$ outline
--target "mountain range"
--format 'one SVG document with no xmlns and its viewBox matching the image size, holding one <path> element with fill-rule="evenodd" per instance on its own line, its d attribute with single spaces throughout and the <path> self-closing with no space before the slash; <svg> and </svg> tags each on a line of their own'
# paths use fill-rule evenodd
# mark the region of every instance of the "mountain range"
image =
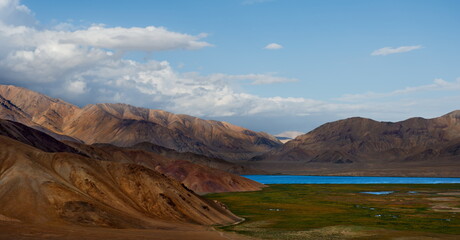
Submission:
<svg viewBox="0 0 460 240">
<path fill-rule="evenodd" d="M 283 145 L 278 139 L 268 134 L 249 130 L 224 122 L 205 120 L 186 115 L 174 114 L 160 110 L 140 108 L 124 104 L 93 104 L 81 108 L 57 99 L 19 87 L 0 85 L 0 101 L 1 105 L 0 118 L 22 123 L 67 143 L 76 149 L 83 146 L 108 144 L 105 148 L 109 146 L 141 150 L 180 162 L 184 159 L 188 162 L 237 174 L 260 174 L 265 173 L 298 174 L 372 175 L 411 176 L 457 176 L 460 140 L 459 110 L 440 117 L 431 119 L 413 118 L 398 122 L 380 122 L 364 118 L 354 117 L 325 124 L 305 134 L 299 136 Z M 164 165 L 161 169 L 173 169 Z"/>
<path fill-rule="evenodd" d="M 356 117 L 325 124 L 308 133 L 295 138 L 279 148 L 252 159 L 251 166 L 272 172 L 277 171 L 282 173 L 301 174 L 369 175 L 414 176 L 460 176 L 460 111 L 455 111 L 440 117 L 431 119 L 413 118 L 398 122 L 380 122 L 369 119 Z"/>
<path fill-rule="evenodd" d="M 119 147 L 108 144 L 87 145 L 72 141 L 61 142 L 42 132 L 19 123 L 8 120 L 0 120 L 0 226 L 1 230 L 0 239 L 36 239 L 130 239 L 134 238 L 147 239 L 228 239 L 227 234 L 220 233 L 201 226 L 232 224 L 243 220 L 229 211 L 227 207 L 221 203 L 204 198 L 196 193 L 231 191 L 251 191 L 260 190 L 264 185 L 236 175 L 185 160 L 171 159 L 155 153 L 137 149 Z M 232 236 L 232 239 L 246 239 L 240 236 Z M 147 229 L 140 232 L 133 229 Z"/>
<path fill-rule="evenodd" d="M 283 144 L 274 137 L 266 133 L 253 131 L 224 122 L 200 119 L 195 117 L 121 104 L 100 104 L 88 105 L 81 108 L 66 102 L 21 87 L 0 85 L 0 220 L 12 228 L 20 226 L 38 226 L 42 229 L 58 226 L 63 229 L 67 226 L 94 227 L 129 229 L 196 229 L 200 225 L 226 225 L 243 220 L 229 211 L 224 204 L 201 197 L 205 193 L 261 190 L 264 185 L 239 176 L 243 174 L 289 174 L 367 176 L 405 176 L 460 177 L 460 111 L 455 111 L 434 119 L 413 118 L 398 122 L 380 122 L 369 119 L 356 117 L 328 123 Z M 227 239 L 221 235 L 212 235 L 217 239 Z M 211 232 L 200 227 L 205 235 Z"/>
<path fill-rule="evenodd" d="M 128 147 L 139 143 L 146 142 L 183 152 L 190 152 L 211 157 L 235 161 L 249 159 L 282 145 L 276 138 L 266 133 L 253 131 L 224 122 L 205 120 L 186 115 L 177 115 L 165 111 L 140 108 L 124 104 L 102 104 L 88 105 L 82 108 L 76 106 L 27 89 L 9 85 L 0 85 L 0 102 L 2 109 L 0 113 L 0 118 L 16 121 L 45 132 L 60 140 L 80 141 L 87 144 L 100 143 L 109 143 L 117 146 Z"/>
<path fill-rule="evenodd" d="M 242 191 L 260 190 L 263 185 L 229 172 L 257 171 L 223 160 L 187 152 L 180 152 L 148 142 L 141 142 L 132 147 L 117 146 L 109 143 L 100 143 L 89 145 L 77 138 L 64 135 L 59 130 L 65 123 L 59 112 L 74 112 L 79 110 L 72 105 L 23 89 L 15 94 L 10 93 L 13 99 L 6 98 L 2 95 L 0 130 L 0 221 L 14 228 L 17 224 L 42 229 L 52 226 L 83 226 L 117 228 L 177 229 L 197 231 L 197 225 L 231 224 L 242 220 L 220 203 L 208 200 L 198 195 L 211 192 Z M 35 105 L 42 113 L 33 113 L 31 106 Z M 198 228 L 205 235 L 212 235 L 209 231 Z M 14 98 L 24 110 L 13 103 Z M 216 239 L 224 238 L 217 235 Z"/>
</svg>

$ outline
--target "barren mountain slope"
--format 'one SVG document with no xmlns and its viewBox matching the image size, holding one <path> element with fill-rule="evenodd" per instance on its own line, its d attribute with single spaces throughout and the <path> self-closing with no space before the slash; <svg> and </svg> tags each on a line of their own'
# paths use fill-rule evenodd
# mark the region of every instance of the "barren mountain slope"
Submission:
<svg viewBox="0 0 460 240">
<path fill-rule="evenodd" d="M 325 124 L 306 134 L 302 135 L 287 143 L 281 148 L 255 158 L 254 166 L 258 166 L 267 169 L 279 168 L 290 171 L 295 168 L 314 171 L 316 169 L 318 174 L 330 171 L 343 171 L 378 170 L 379 168 L 392 167 L 396 169 L 399 164 L 402 168 L 396 171 L 403 175 L 405 170 L 414 171 L 418 167 L 434 167 L 445 166 L 440 171 L 450 172 L 450 165 L 460 171 L 460 155 L 455 155 L 456 151 L 452 151 L 449 156 L 441 154 L 445 148 L 460 142 L 460 111 L 455 111 L 440 117 L 432 119 L 414 118 L 395 123 L 387 122 L 379 122 L 362 118 L 352 118 Z"/>
<path fill-rule="evenodd" d="M 229 173 L 224 171 L 209 167 L 206 165 L 214 165 L 226 167 L 231 166 L 236 168 L 239 166 L 219 159 L 208 159 L 204 156 L 187 153 L 178 153 L 172 150 L 157 146 L 155 147 L 175 156 L 180 157 L 172 158 L 138 149 L 131 149 L 118 147 L 108 144 L 99 144 L 91 146 L 75 142 L 67 141 L 66 144 L 55 139 L 39 131 L 18 123 L 7 120 L 0 120 L 0 134 L 34 147 L 46 152 L 64 152 L 75 153 L 85 156 L 90 156 L 92 159 L 105 161 L 140 164 L 154 170 L 167 175 L 181 182 L 194 191 L 200 193 L 219 192 L 242 191 L 251 191 L 260 190 L 263 185 L 240 176 Z M 190 155 L 194 156 L 197 160 L 203 164 L 186 161 L 179 156 L 186 157 Z M 154 147 L 150 142 L 147 146 Z"/>
<path fill-rule="evenodd" d="M 106 161 L 139 164 L 164 174 L 169 177 L 173 178 L 182 183 L 190 189 L 200 194 L 214 192 L 256 191 L 261 189 L 264 185 L 246 178 L 217 169 L 183 160 L 177 159 L 172 159 L 158 154 L 137 149 L 123 148 L 107 144 L 87 145 L 69 142 L 68 144 L 74 147 L 83 153 L 88 155 L 95 159 Z"/>
<path fill-rule="evenodd" d="M 17 122 L 6 120 L 0 119 L 0 135 L 6 136 L 18 141 L 34 147 L 46 152 L 67 152 L 81 154 L 77 150 L 67 145 L 44 133 Z"/>
<path fill-rule="evenodd" d="M 52 98 L 42 94 L 23 88 L 7 85 L 0 85 L 0 96 L 15 106 L 15 112 L 20 112 L 28 118 L 28 120 L 51 131 L 62 134 L 62 130 L 64 125 L 72 116 L 74 114 L 80 110 L 77 106 L 67 103 L 59 99 Z M 9 119 L 11 120 L 20 122 L 30 126 L 29 122 L 23 122 L 23 119 Z M 3 108 L 0 117 L 6 119 L 3 115 Z"/>
<path fill-rule="evenodd" d="M 19 122 L 33 128 L 43 132 L 59 140 L 80 141 L 70 137 L 52 131 L 47 128 L 42 126 L 38 123 L 34 123 L 32 116 L 14 104 L 9 100 L 3 97 L 4 96 L 13 99 L 19 103 L 17 104 L 23 105 L 27 108 L 28 104 L 24 105 L 24 102 L 20 100 L 21 94 L 16 95 L 15 87 L 3 87 L 3 85 L 0 85 L 0 119 L 10 120 L 15 122 Z M 43 103 L 40 105 L 46 105 L 51 106 L 53 98 L 49 101 L 39 101 Z M 46 113 L 44 111 L 40 121 L 50 117 L 46 117 Z M 32 103 L 35 101 L 31 101 L 31 104 L 39 105 L 36 103 Z M 35 95 L 32 91 L 31 96 Z M 58 119 L 54 121 L 62 121 Z M 38 97 L 38 93 L 35 96 Z M 43 125 L 48 125 L 47 123 Z"/>
<path fill-rule="evenodd" d="M 0 85 L 0 95 L 6 103 L 14 105 L 16 108 L 7 108 L 5 103 L 1 105 L 0 117 L 21 122 L 32 127 L 41 126 L 56 134 L 66 135 L 83 141 L 88 144 L 97 143 L 109 143 L 121 146 L 130 146 L 143 142 L 149 142 L 183 152 L 191 152 L 229 160 L 237 160 L 248 159 L 254 156 L 259 155 L 281 145 L 277 139 L 268 134 L 251 131 L 228 123 L 201 119 L 186 115 L 178 115 L 159 110 L 145 109 L 123 104 L 102 104 L 90 105 L 80 108 L 58 99 L 54 99 L 26 89 L 13 86 Z"/>
<path fill-rule="evenodd" d="M 11 121 L 21 122 L 28 125 L 33 125 L 33 122 L 31 121 L 31 117 L 20 108 L 15 105 L 9 100 L 4 98 L 3 95 L 0 95 L 0 103 L 1 109 L 0 113 L 2 119 L 13 120 Z"/>
<path fill-rule="evenodd" d="M 163 111 L 138 108 L 123 104 L 98 104 L 85 106 L 82 111 L 65 130 L 66 134 L 77 137 L 89 144 L 96 143 L 110 143 L 120 146 L 131 146 L 143 142 L 147 142 L 184 152 L 192 152 L 209 156 L 233 160 L 246 159 L 264 152 L 281 144 L 277 140 L 267 134 L 255 132 L 223 122 L 205 120 L 185 115 L 177 115 Z"/>
<path fill-rule="evenodd" d="M 203 199 L 184 187 L 178 182 L 170 179 L 148 168 L 134 164 L 125 164 L 113 162 L 98 161 L 69 153 L 47 153 L 4 136 L 0 136 L 0 184 L 0 216 L 9 221 L 18 221 L 37 224 L 47 223 L 52 224 L 67 223 L 92 226 L 104 226 L 120 228 L 144 228 L 170 226 L 171 222 L 209 224 L 229 224 L 240 219 L 216 203 Z"/>
<path fill-rule="evenodd" d="M 142 150 L 155 153 L 170 159 L 179 160 L 183 160 L 213 168 L 225 171 L 231 173 L 239 175 L 263 174 L 267 173 L 260 170 L 253 169 L 248 167 L 217 158 L 213 158 L 202 155 L 189 152 L 180 152 L 167 148 L 147 142 L 143 142 L 135 145 L 129 148 Z"/>
</svg>

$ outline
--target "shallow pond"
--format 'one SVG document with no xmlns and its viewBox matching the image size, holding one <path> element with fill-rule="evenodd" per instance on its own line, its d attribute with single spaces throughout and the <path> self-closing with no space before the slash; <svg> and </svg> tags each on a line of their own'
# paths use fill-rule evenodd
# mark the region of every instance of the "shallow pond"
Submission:
<svg viewBox="0 0 460 240">
<path fill-rule="evenodd" d="M 360 192 L 364 194 L 379 195 L 386 195 L 394 193 L 394 191 L 378 191 L 374 192 L 368 191 L 370 192 Z"/>
</svg>

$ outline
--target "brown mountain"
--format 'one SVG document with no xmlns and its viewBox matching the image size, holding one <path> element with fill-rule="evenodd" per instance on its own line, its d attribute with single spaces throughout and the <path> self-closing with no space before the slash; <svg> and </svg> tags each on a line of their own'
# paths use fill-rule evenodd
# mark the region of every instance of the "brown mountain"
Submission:
<svg viewBox="0 0 460 240">
<path fill-rule="evenodd" d="M 51 119 L 49 112 L 42 110 L 47 106 L 52 110 L 56 106 L 55 102 L 59 102 L 59 100 L 50 98 L 43 98 L 41 95 L 34 92 L 22 91 L 15 91 L 15 88 L 8 88 L 3 85 L 0 85 L 0 92 L 3 92 L 0 96 L 0 118 L 22 123 L 45 133 L 57 139 L 62 140 L 78 141 L 80 140 L 59 134 L 54 131 L 49 130 L 46 126 L 42 126 L 41 124 L 48 125 L 46 119 Z M 38 114 L 35 118 L 14 104 L 9 100 L 3 97 L 3 94 L 17 102 L 21 103 L 23 97 L 26 104 L 23 104 L 25 109 L 32 110 L 31 106 L 37 106 L 36 112 L 41 113 L 43 115 Z M 50 111 L 55 113 L 55 109 Z"/>
<path fill-rule="evenodd" d="M 85 145 L 83 144 L 69 142 L 67 143 L 82 153 L 89 156 L 94 159 L 113 162 L 138 164 L 156 171 L 176 180 L 182 183 L 190 189 L 200 194 L 215 192 L 257 191 L 264 187 L 264 185 L 240 176 L 221 170 L 207 166 L 204 164 L 194 163 L 188 160 L 183 160 L 180 158 L 171 158 L 155 153 L 133 148 L 124 148 L 106 144 Z M 215 161 L 211 161 L 211 165 L 215 165 Z"/>
<path fill-rule="evenodd" d="M 58 135 L 64 135 L 83 141 L 87 144 L 100 143 L 108 143 L 120 146 L 130 146 L 144 142 L 148 142 L 183 152 L 191 152 L 234 161 L 246 159 L 259 155 L 281 145 L 277 139 L 265 133 L 256 132 L 223 122 L 201 119 L 186 115 L 178 115 L 163 111 L 135 107 L 123 104 L 102 104 L 90 105 L 80 108 L 71 104 L 20 87 L 0 85 L 0 97 L 1 105 L 0 118 L 17 121 L 35 128 L 41 127 L 46 133 L 59 134 L 53 137 L 60 139 Z"/>
<path fill-rule="evenodd" d="M 130 147 L 130 148 L 142 150 L 155 153 L 169 159 L 180 160 L 185 160 L 195 164 L 203 165 L 212 168 L 239 175 L 264 174 L 267 173 L 260 170 L 254 169 L 238 164 L 233 163 L 222 159 L 208 157 L 203 155 L 187 152 L 180 152 L 167 148 L 160 146 L 147 142 L 143 142 Z"/>
<path fill-rule="evenodd" d="M 8 120 L 0 119 L 0 135 L 8 137 L 39 149 L 46 152 L 65 152 L 81 154 L 79 151 L 65 144 L 46 134 L 42 132 L 26 126 L 20 123 Z"/>
<path fill-rule="evenodd" d="M 253 166 L 272 171 L 276 169 L 285 173 L 361 175 L 453 176 L 460 176 L 460 111 L 455 111 L 440 117 L 432 119 L 414 118 L 399 122 L 378 122 L 373 120 L 361 118 L 352 118 L 325 124 L 306 134 L 302 135 L 287 143 L 282 147 L 254 159 Z"/>
<path fill-rule="evenodd" d="M 97 161 L 73 153 L 47 153 L 4 136 L 0 136 L 0 182 L 0 197 L 1 201 L 0 214 L 6 218 L 28 223 L 70 223 L 82 225 L 96 226 L 141 228 L 158 226 L 167 222 L 210 224 L 227 224 L 240 220 L 218 204 L 200 197 L 176 181 L 148 168 L 135 164 L 127 164 L 103 161 Z"/>
<path fill-rule="evenodd" d="M 75 142 L 67 141 L 67 144 L 59 141 L 44 133 L 26 126 L 20 123 L 0 119 L 0 135 L 8 137 L 39 149 L 46 152 L 62 152 L 75 153 L 83 156 L 92 158 L 96 161 L 103 161 L 139 164 L 159 172 L 179 181 L 197 193 L 244 191 L 252 191 L 259 190 L 265 185 L 225 171 L 230 165 L 232 169 L 240 170 L 246 168 L 218 159 L 212 159 L 199 155 L 187 153 L 179 153 L 173 150 L 168 149 L 150 144 L 143 143 L 142 146 L 148 146 L 152 149 L 162 150 L 163 155 L 138 149 L 134 149 L 118 147 L 108 144 L 98 144 L 91 146 Z M 212 168 L 212 166 L 224 168 L 223 170 Z M 164 155 L 171 155 L 173 158 Z M 188 158 L 190 154 L 193 158 Z"/>
</svg>

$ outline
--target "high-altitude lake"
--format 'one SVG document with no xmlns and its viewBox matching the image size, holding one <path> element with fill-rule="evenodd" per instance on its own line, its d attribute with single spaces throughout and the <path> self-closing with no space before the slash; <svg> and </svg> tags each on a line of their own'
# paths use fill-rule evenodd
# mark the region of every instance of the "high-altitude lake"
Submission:
<svg viewBox="0 0 460 240">
<path fill-rule="evenodd" d="M 365 177 L 357 176 L 359 177 L 349 176 L 307 176 L 285 175 L 244 175 L 242 176 L 258 182 L 265 184 L 435 184 L 456 183 L 460 183 L 460 178 L 440 178 L 418 177 Z"/>
</svg>

